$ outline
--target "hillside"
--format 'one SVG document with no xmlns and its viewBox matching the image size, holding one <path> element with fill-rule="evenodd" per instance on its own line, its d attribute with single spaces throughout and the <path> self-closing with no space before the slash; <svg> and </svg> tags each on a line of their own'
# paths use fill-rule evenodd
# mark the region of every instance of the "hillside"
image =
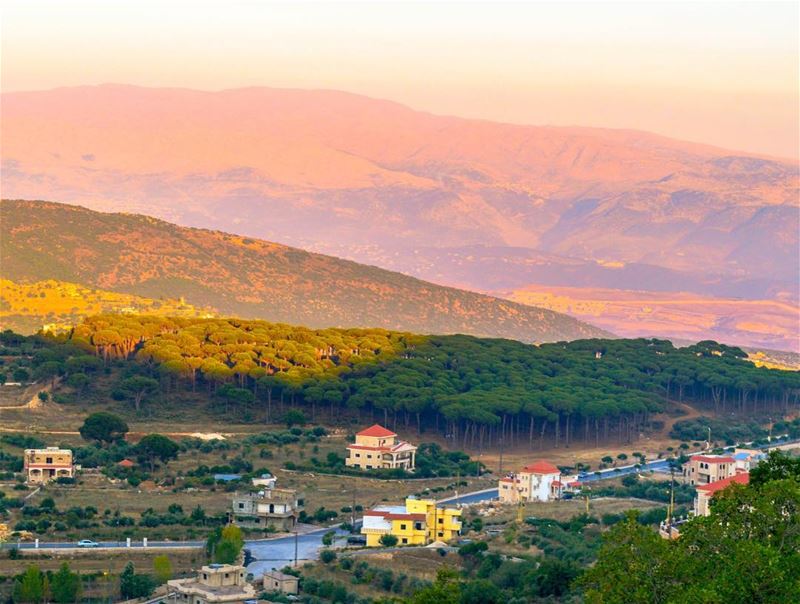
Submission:
<svg viewBox="0 0 800 604">
<path fill-rule="evenodd" d="M 101 315 L 88 319 L 62 340 L 30 338 L 54 349 L 31 358 L 31 375 L 44 380 L 61 374 L 74 389 L 63 393 L 57 402 L 70 403 L 91 394 L 102 405 L 125 400 L 124 407 L 137 413 L 155 411 L 194 417 L 205 410 L 248 420 L 282 418 L 289 408 L 300 410 L 312 421 L 371 423 L 377 420 L 390 427 L 450 435 L 454 445 L 473 448 L 499 443 L 542 446 L 545 439 L 554 445 L 636 440 L 656 413 L 675 410 L 678 401 L 689 401 L 717 415 L 736 414 L 749 420 L 757 416 L 779 418 L 797 412 L 800 373 L 757 367 L 746 360 L 744 351 L 709 341 L 682 349 L 660 340 L 585 340 L 529 346 L 513 340 L 481 339 L 468 336 L 428 336 L 374 329 L 314 329 L 238 319 L 169 318 L 138 315 Z M 100 392 L 97 377 L 105 366 L 123 370 Z M 0 344 L 18 346 L 21 337 L 0 333 Z M 181 412 L 170 401 L 183 400 Z"/>
<path fill-rule="evenodd" d="M 214 315 L 207 309 L 197 308 L 180 300 L 166 298 L 158 300 L 128 294 L 92 289 L 73 283 L 50 280 L 31 283 L 18 283 L 5 279 L 0 279 L 0 328 L 7 329 L 23 334 L 31 334 L 43 329 L 52 332 L 67 331 L 87 317 L 102 313 L 151 314 L 191 317 L 209 317 Z"/>
<path fill-rule="evenodd" d="M 79 284 L 85 287 L 152 298 L 183 298 L 187 303 L 223 314 L 313 326 L 352 326 L 381 327 L 421 333 L 457 333 L 514 338 L 530 342 L 597 337 L 608 333 L 561 314 L 466 291 L 439 286 L 385 270 L 272 243 L 219 232 L 180 227 L 145 216 L 125 214 L 103 214 L 78 207 L 52 203 L 5 200 L 1 207 L 0 256 L 3 278 L 24 284 L 49 279 Z"/>
<path fill-rule="evenodd" d="M 610 330 L 622 337 L 636 337 L 642 334 L 671 340 L 692 342 L 708 338 L 738 346 L 789 351 L 800 351 L 800 333 L 798 329 L 798 309 L 796 305 L 776 300 L 757 300 L 705 297 L 677 292 L 673 293 L 605 289 L 557 287 L 534 285 L 522 289 L 498 294 L 516 301 L 568 314 Z"/>
<path fill-rule="evenodd" d="M 368 262 L 440 283 L 481 290 L 519 289 L 529 284 L 606 287 L 692 292 L 705 295 L 798 298 L 798 164 L 740 154 L 636 131 L 585 128 L 523 126 L 432 115 L 389 102 L 340 92 L 251 88 L 212 92 L 105 85 L 3 94 L 2 160 L 5 197 L 58 200 L 92 207 L 141 212 L 190 226 L 220 229 Z M 521 251 L 536 252 L 520 260 Z"/>
</svg>

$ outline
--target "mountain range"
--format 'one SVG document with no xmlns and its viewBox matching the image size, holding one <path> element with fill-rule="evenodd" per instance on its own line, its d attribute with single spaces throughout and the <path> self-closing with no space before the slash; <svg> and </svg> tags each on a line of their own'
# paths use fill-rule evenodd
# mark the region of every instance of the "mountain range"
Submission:
<svg viewBox="0 0 800 604">
<path fill-rule="evenodd" d="M 502 295 L 543 286 L 664 292 L 684 301 L 687 294 L 707 298 L 779 301 L 790 309 L 782 320 L 796 318 L 800 270 L 797 162 L 738 153 L 636 131 L 568 127 L 522 126 L 433 115 L 390 102 L 336 91 L 251 88 L 215 92 L 105 85 L 3 94 L 2 169 L 4 196 L 74 203 L 97 209 L 145 213 L 188 226 L 223 230 L 249 237 L 267 239 L 387 268 L 441 284 Z M 704 320 L 712 326 L 726 324 L 735 343 L 797 348 L 797 335 L 736 327 L 724 310 L 713 311 Z M 635 316 L 608 317 L 626 333 L 637 324 Z"/>
<path fill-rule="evenodd" d="M 0 253 L 2 277 L 14 283 L 32 285 L 19 291 L 34 291 L 44 299 L 48 293 L 40 282 L 52 279 L 57 292 L 78 286 L 89 288 L 98 301 L 111 298 L 104 291 L 134 295 L 151 300 L 123 300 L 129 305 L 172 299 L 219 314 L 320 327 L 376 327 L 425 333 L 460 333 L 517 339 L 532 342 L 608 336 L 606 332 L 559 313 L 475 293 L 431 284 L 402 274 L 260 240 L 220 232 L 182 227 L 143 215 L 99 213 L 76 206 L 44 202 L 3 200 L 0 206 Z M 4 300 L 3 306 L 23 306 Z"/>
</svg>

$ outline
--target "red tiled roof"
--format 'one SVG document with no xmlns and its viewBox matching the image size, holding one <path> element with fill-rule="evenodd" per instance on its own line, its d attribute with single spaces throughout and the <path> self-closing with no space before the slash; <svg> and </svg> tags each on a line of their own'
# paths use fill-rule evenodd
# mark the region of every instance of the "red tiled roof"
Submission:
<svg viewBox="0 0 800 604">
<path fill-rule="evenodd" d="M 551 483 L 552 486 L 562 486 L 562 484 L 561 482 L 556 480 Z"/>
<path fill-rule="evenodd" d="M 359 436 L 378 437 L 387 437 L 396 436 L 396 433 L 392 432 L 378 424 L 374 424 L 374 425 L 356 434 Z"/>
<path fill-rule="evenodd" d="M 733 463 L 736 461 L 731 457 L 720 457 L 700 455 L 691 456 L 691 460 L 695 460 L 710 463 Z"/>
<path fill-rule="evenodd" d="M 116 464 L 122 467 L 129 468 L 136 466 L 134 462 L 128 459 L 124 459 Z"/>
<path fill-rule="evenodd" d="M 525 467 L 524 467 L 522 471 L 528 473 L 543 474 L 547 474 L 560 473 L 560 470 L 551 463 L 541 460 Z"/>
<path fill-rule="evenodd" d="M 384 516 L 388 520 L 402 520 L 425 521 L 426 519 L 426 514 L 404 514 L 390 513 Z"/>
<path fill-rule="evenodd" d="M 731 477 L 705 485 L 700 485 L 696 487 L 698 491 L 702 491 L 712 496 L 716 493 L 724 489 L 733 483 L 740 484 L 749 484 L 749 473 L 740 473 Z"/>
</svg>

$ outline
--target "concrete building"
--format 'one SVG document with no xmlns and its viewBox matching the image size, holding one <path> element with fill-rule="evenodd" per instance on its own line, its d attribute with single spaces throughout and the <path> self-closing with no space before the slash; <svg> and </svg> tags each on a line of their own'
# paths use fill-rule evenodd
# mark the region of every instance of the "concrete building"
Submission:
<svg viewBox="0 0 800 604">
<path fill-rule="evenodd" d="M 462 526 L 460 509 L 451 507 L 439 507 L 434 500 L 409 497 L 402 506 L 377 506 L 364 514 L 361 532 L 366 538 L 368 548 L 381 545 L 380 540 L 383 535 L 392 535 L 398 538 L 398 545 L 425 545 L 434 541 L 448 542 L 459 535 Z"/>
<path fill-rule="evenodd" d="M 743 484 L 745 485 L 749 483 L 749 472 L 739 472 L 732 476 L 707 484 L 698 485 L 696 488 L 697 493 L 694 504 L 694 512 L 696 516 L 708 516 L 710 513 L 710 505 L 711 501 L 715 495 L 732 484 Z"/>
<path fill-rule="evenodd" d="M 275 570 L 264 572 L 263 579 L 263 587 L 266 592 L 279 592 L 285 594 L 297 594 L 299 582 L 298 577 Z"/>
<path fill-rule="evenodd" d="M 722 455 L 705 455 L 701 454 L 692 456 L 688 462 L 683 465 L 683 477 L 684 483 L 692 485 L 699 485 L 710 484 L 734 475 L 736 472 L 736 461 L 732 456 Z"/>
<path fill-rule="evenodd" d="M 168 581 L 167 588 L 167 602 L 184 602 L 188 604 L 198 604 L 223 603 L 242 604 L 257 599 L 255 588 L 247 582 L 245 569 L 241 566 L 222 564 L 212 564 L 202 567 L 196 578 L 172 580 Z"/>
<path fill-rule="evenodd" d="M 498 492 L 501 503 L 513 503 L 537 501 L 544 502 L 560 498 L 563 489 L 560 470 L 551 463 L 541 460 L 525 467 L 517 473 L 513 473 L 501 479 L 498 484 Z"/>
<path fill-rule="evenodd" d="M 345 461 L 346 466 L 369 470 L 381 468 L 387 469 L 400 468 L 411 471 L 415 469 L 415 456 L 417 447 L 407 442 L 398 440 L 397 434 L 379 425 L 376 424 L 356 434 L 355 443 L 347 447 L 348 455 Z"/>
<path fill-rule="evenodd" d="M 257 493 L 235 494 L 232 502 L 231 521 L 240 527 L 266 529 L 270 527 L 282 531 L 289 531 L 296 525 L 301 507 L 296 490 L 274 488 L 262 490 Z"/>
<path fill-rule="evenodd" d="M 28 483 L 37 484 L 60 478 L 74 478 L 75 470 L 72 451 L 67 449 L 61 449 L 57 447 L 48 447 L 44 449 L 25 449 L 24 454 L 24 471 Z"/>
<path fill-rule="evenodd" d="M 767 457 L 767 454 L 760 450 L 754 449 L 749 449 L 737 448 L 732 455 L 735 461 L 736 471 L 743 471 L 748 472 L 756 466 L 761 461 Z"/>
<path fill-rule="evenodd" d="M 264 487 L 268 489 L 274 489 L 276 486 L 277 478 L 271 474 L 267 473 L 260 476 L 252 478 L 252 484 L 255 486 L 259 486 Z"/>
</svg>

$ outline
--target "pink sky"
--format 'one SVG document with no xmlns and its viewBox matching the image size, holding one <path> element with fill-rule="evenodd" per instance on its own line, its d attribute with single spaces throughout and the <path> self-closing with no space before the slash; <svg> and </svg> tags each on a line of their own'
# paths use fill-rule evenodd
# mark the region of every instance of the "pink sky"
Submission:
<svg viewBox="0 0 800 604">
<path fill-rule="evenodd" d="M 261 86 L 340 89 L 395 100 L 421 110 L 520 123 L 635 128 L 744 151 L 798 158 L 799 5 L 795 2 L 685 2 L 435 3 L 335 3 L 175 0 L 167 2 L 50 1 L 6 1 L 2 10 L 2 89 L 7 91 L 110 82 L 216 90 L 244 86 Z"/>
</svg>

